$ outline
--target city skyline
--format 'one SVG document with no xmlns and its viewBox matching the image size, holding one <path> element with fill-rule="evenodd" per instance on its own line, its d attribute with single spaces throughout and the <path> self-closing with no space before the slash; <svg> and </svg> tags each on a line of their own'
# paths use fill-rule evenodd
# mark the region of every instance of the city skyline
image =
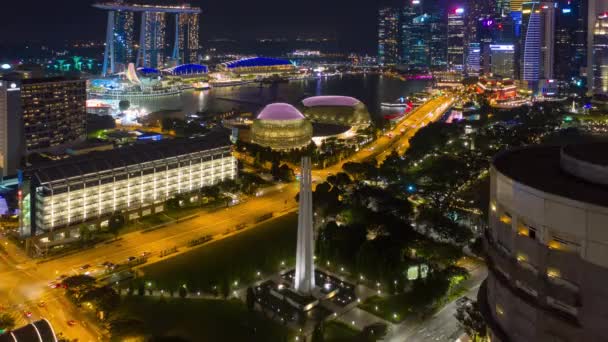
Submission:
<svg viewBox="0 0 608 342">
<path fill-rule="evenodd" d="M 300 37 L 329 38 L 338 40 L 344 49 L 371 53 L 375 52 L 376 1 L 355 5 L 345 0 L 338 0 L 327 3 L 320 0 L 308 1 L 305 6 L 295 11 L 280 1 L 276 0 L 253 3 L 242 1 L 227 3 L 217 0 L 199 1 L 201 0 L 188 1 L 193 6 L 202 7 L 200 37 L 203 41 L 219 38 L 229 38 L 239 40 L 262 38 L 293 38 Z M 75 3 L 67 0 L 58 0 L 51 3 L 35 3 L 31 0 L 21 2 L 12 2 L 5 5 L 5 11 L 17 13 L 28 12 L 28 25 L 22 25 L 21 20 L 16 17 L 9 17 L 0 24 L 0 41 L 8 45 L 17 45 L 27 42 L 34 43 L 38 42 L 53 46 L 61 46 L 65 41 L 76 40 L 102 41 L 105 33 L 107 14 L 92 7 L 94 0 L 88 0 Z M 56 17 L 68 16 L 71 20 L 57 21 Z M 157 3 L 170 4 L 174 2 L 164 1 Z M 19 30 L 11 29 L 20 26 Z"/>
</svg>

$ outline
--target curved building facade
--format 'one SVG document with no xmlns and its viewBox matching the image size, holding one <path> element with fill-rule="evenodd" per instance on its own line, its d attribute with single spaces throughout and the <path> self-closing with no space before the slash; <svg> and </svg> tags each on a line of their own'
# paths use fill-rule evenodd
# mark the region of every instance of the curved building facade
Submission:
<svg viewBox="0 0 608 342">
<path fill-rule="evenodd" d="M 271 148 L 275 150 L 287 150 L 301 148 L 310 144 L 312 137 L 312 125 L 294 106 L 284 103 L 275 103 L 267 106 L 262 110 L 253 124 L 251 130 L 251 141 L 259 145 Z"/>
<path fill-rule="evenodd" d="M 307 118 L 314 122 L 347 126 L 366 127 L 371 123 L 370 114 L 366 106 L 359 100 L 351 97 L 343 96 L 317 96 L 308 98 L 301 101 L 304 106 L 304 113 Z"/>
<path fill-rule="evenodd" d="M 262 57 L 256 57 L 252 58 L 249 58 L 232 61 L 224 63 L 218 65 L 218 70 L 223 71 L 228 71 L 240 74 L 274 73 L 291 72 L 295 70 L 295 66 L 291 61 L 283 59 Z"/>
<path fill-rule="evenodd" d="M 507 152 L 496 157 L 491 168 L 490 220 L 485 242 L 489 272 L 488 277 L 480 289 L 478 299 L 493 341 L 608 341 L 605 331 L 608 323 L 608 224 L 608 144 L 586 144 L 561 147 L 538 146 Z"/>
</svg>

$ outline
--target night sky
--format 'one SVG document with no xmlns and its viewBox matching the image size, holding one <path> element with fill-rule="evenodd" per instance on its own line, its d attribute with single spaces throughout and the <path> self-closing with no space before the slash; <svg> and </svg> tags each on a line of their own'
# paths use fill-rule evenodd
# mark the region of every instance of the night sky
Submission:
<svg viewBox="0 0 608 342">
<path fill-rule="evenodd" d="M 377 0 L 242 0 L 192 0 L 190 3 L 203 9 L 201 24 L 201 37 L 203 41 L 215 38 L 247 39 L 269 37 L 282 37 L 293 38 L 297 36 L 310 37 L 327 36 L 338 40 L 344 49 L 359 52 L 373 52 L 376 44 L 376 18 Z M 103 40 L 106 18 L 105 13 L 90 6 L 95 0 L 14 0 L 2 2 L 4 16 L 0 23 L 0 42 L 14 45 L 24 41 L 45 43 L 50 45 L 59 44 L 66 40 Z M 160 0 L 159 3 L 172 3 Z"/>
</svg>

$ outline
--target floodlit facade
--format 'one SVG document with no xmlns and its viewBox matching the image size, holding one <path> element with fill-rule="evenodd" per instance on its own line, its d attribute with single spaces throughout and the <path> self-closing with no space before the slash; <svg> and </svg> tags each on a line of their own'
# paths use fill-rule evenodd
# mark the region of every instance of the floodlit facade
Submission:
<svg viewBox="0 0 608 342">
<path fill-rule="evenodd" d="M 119 213 L 130 220 L 163 210 L 163 202 L 179 194 L 186 194 L 195 192 L 203 187 L 215 184 L 226 179 L 235 179 L 237 175 L 236 159 L 232 156 L 230 143 L 226 134 L 219 132 L 213 132 L 202 138 L 190 139 L 178 139 L 137 145 L 70 158 L 27 170 L 26 175 L 27 180 L 22 189 L 23 197 L 20 204 L 22 214 L 20 227 L 22 236 L 30 236 L 88 222 L 102 226 L 107 225 L 109 216 Z"/>
<path fill-rule="evenodd" d="M 83 140 L 86 134 L 86 81 L 79 79 L 69 79 L 57 77 L 58 78 L 30 79 L 21 80 L 21 102 L 23 118 L 23 131 L 26 150 L 30 152 L 41 151 L 51 148 Z"/>
<path fill-rule="evenodd" d="M 252 58 L 249 58 L 232 61 L 220 64 L 216 67 L 220 71 L 226 71 L 233 72 L 237 74 L 272 74 L 285 73 L 295 71 L 296 67 L 291 61 L 284 59 L 261 57 L 256 57 Z"/>
<path fill-rule="evenodd" d="M 504 153 L 496 157 L 491 168 L 490 217 L 489 228 L 486 232 L 485 243 L 489 275 L 477 294 L 481 310 L 488 325 L 492 341 L 603 341 L 608 323 L 608 309 L 606 305 L 608 274 L 608 192 L 608 160 L 605 152 L 608 147 L 605 143 L 565 146 L 539 146 L 524 148 Z"/>
<path fill-rule="evenodd" d="M 368 127 L 372 119 L 366 105 L 357 99 L 345 96 L 316 96 L 307 98 L 302 101 L 304 108 L 304 115 L 311 121 L 320 123 L 346 126 L 363 127 Z"/>
<path fill-rule="evenodd" d="M 251 141 L 256 144 L 276 150 L 288 150 L 306 147 L 311 142 L 312 136 L 312 124 L 294 107 L 285 103 L 274 103 L 265 107 L 254 121 L 251 130 Z"/>
</svg>

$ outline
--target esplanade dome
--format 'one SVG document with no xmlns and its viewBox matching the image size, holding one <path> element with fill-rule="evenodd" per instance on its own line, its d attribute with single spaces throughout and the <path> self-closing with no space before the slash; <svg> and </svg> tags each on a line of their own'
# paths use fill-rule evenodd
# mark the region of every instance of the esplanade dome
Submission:
<svg viewBox="0 0 608 342">
<path fill-rule="evenodd" d="M 293 106 L 289 104 L 285 103 L 275 103 L 267 105 L 258 115 L 257 118 L 259 120 L 298 120 L 305 119 L 305 116 Z"/>
<path fill-rule="evenodd" d="M 251 133 L 251 141 L 259 145 L 271 148 L 275 150 L 290 150 L 305 147 L 311 142 L 312 136 L 312 124 L 306 119 L 304 115 L 293 106 L 286 103 L 274 103 L 268 105 L 261 110 L 252 126 Z"/>
<path fill-rule="evenodd" d="M 302 101 L 304 108 L 304 113 L 307 118 L 314 122 L 347 126 L 364 127 L 368 126 L 371 121 L 370 114 L 366 106 L 362 102 L 355 98 L 346 96 L 316 96 L 307 98 Z"/>
</svg>

